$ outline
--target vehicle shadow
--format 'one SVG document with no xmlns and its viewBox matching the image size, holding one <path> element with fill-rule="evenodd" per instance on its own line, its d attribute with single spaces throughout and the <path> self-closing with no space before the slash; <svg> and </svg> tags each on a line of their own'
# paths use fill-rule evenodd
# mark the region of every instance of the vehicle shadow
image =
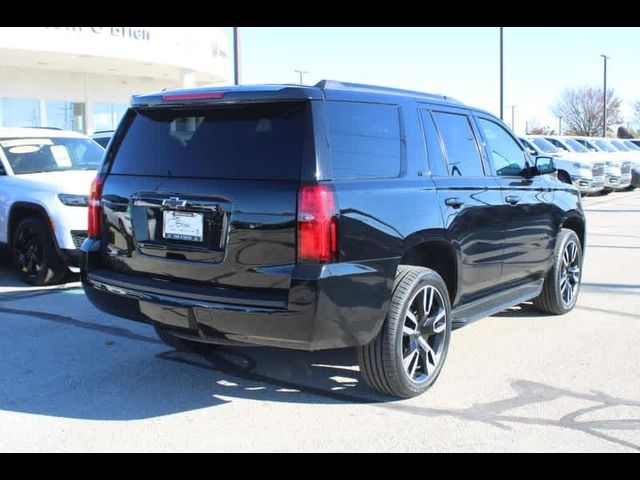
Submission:
<svg viewBox="0 0 640 480">
<path fill-rule="evenodd" d="M 191 352 L 180 352 L 167 347 L 154 337 L 150 327 L 103 317 L 86 308 L 83 316 L 73 316 L 86 300 L 77 289 L 53 292 L 46 299 L 52 307 L 56 302 L 69 307 L 62 313 L 37 311 L 29 300 L 0 300 L 0 348 L 3 352 L 3 360 L 0 364 L 0 410 L 66 418 L 115 421 L 144 419 L 214 407 L 241 399 L 257 402 L 281 402 L 291 404 L 369 404 L 369 408 L 377 408 L 425 417 L 443 416 L 459 420 L 485 423 L 499 429 L 510 430 L 519 424 L 557 427 L 578 431 L 626 448 L 640 451 L 640 445 L 624 438 L 616 438 L 615 431 L 640 430 L 640 401 L 616 397 L 603 392 L 583 393 L 521 379 L 510 381 L 512 391 L 503 398 L 492 398 L 465 408 L 434 408 L 430 406 L 431 395 L 437 395 L 437 389 L 427 393 L 421 399 L 406 402 L 375 394 L 361 381 L 354 349 L 315 352 L 311 353 L 258 347 L 203 347 Z M 541 404 L 560 398 L 581 400 L 574 410 L 556 419 L 548 418 L 543 413 L 523 415 L 518 408 L 534 405 L 528 412 L 544 412 Z M 540 314 L 525 304 L 498 315 L 530 316 Z M 609 416 L 601 411 L 613 407 L 631 408 L 631 414 L 621 419 L 613 410 Z M 584 401 L 592 402 L 585 408 Z"/>
<path fill-rule="evenodd" d="M 0 289 L 6 289 L 10 290 L 17 289 L 33 291 L 40 290 L 44 291 L 49 289 L 64 288 L 69 285 L 79 281 L 79 274 L 70 272 L 64 280 L 64 283 L 47 287 L 32 287 L 24 282 L 16 270 L 11 259 L 9 258 L 7 253 L 0 253 Z"/>
</svg>

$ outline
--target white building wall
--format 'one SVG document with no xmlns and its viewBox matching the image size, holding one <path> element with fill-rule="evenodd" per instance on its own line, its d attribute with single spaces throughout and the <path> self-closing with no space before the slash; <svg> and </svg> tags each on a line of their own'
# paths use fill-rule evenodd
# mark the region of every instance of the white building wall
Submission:
<svg viewBox="0 0 640 480">
<path fill-rule="evenodd" d="M 84 131 L 90 133 L 94 132 L 92 109 L 94 102 L 117 105 L 128 104 L 131 95 L 178 87 L 193 87 L 211 84 L 228 83 L 232 77 L 232 65 L 228 38 L 216 27 L 2 27 L 0 31 L 0 98 L 40 100 L 40 122 L 47 123 L 45 102 L 49 100 L 84 104 Z M 0 125 L 2 125 L 2 106 L 0 102 Z"/>
<path fill-rule="evenodd" d="M 89 101 L 111 103 L 128 103 L 130 94 L 143 93 L 180 86 L 179 81 L 156 79 L 145 77 L 131 77 L 104 75 L 80 72 L 67 72 L 48 70 L 8 67 L 0 67 L 0 97 L 27 98 L 84 102 L 88 97 Z"/>
</svg>

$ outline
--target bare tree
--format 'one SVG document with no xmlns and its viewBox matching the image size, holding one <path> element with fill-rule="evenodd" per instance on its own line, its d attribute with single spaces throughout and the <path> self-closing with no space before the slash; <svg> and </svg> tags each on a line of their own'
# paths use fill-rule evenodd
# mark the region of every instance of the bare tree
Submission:
<svg viewBox="0 0 640 480">
<path fill-rule="evenodd" d="M 554 135 L 556 134 L 555 130 L 548 126 L 535 126 L 531 128 L 529 133 L 532 135 Z"/>
<path fill-rule="evenodd" d="M 640 126 L 640 100 L 637 100 L 634 104 L 634 115 L 633 119 L 635 124 L 639 126 Z"/>
<path fill-rule="evenodd" d="M 526 121 L 527 129 L 526 134 L 537 135 L 555 135 L 555 131 L 549 125 L 542 126 L 541 123 L 537 117 L 531 117 Z"/>
<path fill-rule="evenodd" d="M 586 86 L 574 88 L 568 88 L 563 91 L 559 99 L 552 108 L 553 113 L 558 117 L 562 117 L 566 127 L 567 133 L 576 135 L 593 136 L 598 136 L 602 134 L 603 105 L 603 93 L 602 89 Z M 613 126 L 622 123 L 622 118 L 620 112 L 621 100 L 615 94 L 613 89 L 607 89 L 607 115 L 606 122 L 607 132 L 611 132 Z"/>
</svg>

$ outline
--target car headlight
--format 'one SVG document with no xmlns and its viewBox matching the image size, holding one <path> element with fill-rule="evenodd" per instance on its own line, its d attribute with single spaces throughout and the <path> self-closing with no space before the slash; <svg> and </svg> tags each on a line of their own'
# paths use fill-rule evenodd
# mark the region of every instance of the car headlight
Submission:
<svg viewBox="0 0 640 480">
<path fill-rule="evenodd" d="M 613 167 L 618 166 L 614 163 L 616 162 L 611 161 L 607 161 L 605 162 L 606 166 Z"/>
<path fill-rule="evenodd" d="M 58 194 L 58 198 L 64 205 L 69 206 L 86 207 L 88 203 L 88 195 L 60 194 Z"/>
</svg>

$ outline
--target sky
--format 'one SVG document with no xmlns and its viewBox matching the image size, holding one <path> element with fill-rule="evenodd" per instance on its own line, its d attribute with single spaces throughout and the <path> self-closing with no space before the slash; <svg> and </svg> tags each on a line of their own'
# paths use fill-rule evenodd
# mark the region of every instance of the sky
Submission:
<svg viewBox="0 0 640 480">
<path fill-rule="evenodd" d="M 499 27 L 241 27 L 241 83 L 299 83 L 299 75 L 295 70 L 308 71 L 303 76 L 303 84 L 314 84 L 323 79 L 372 84 L 444 94 L 499 115 Z M 640 27 L 504 27 L 504 121 L 510 125 L 513 104 L 516 133 L 524 133 L 526 120 L 558 129 L 558 119 L 551 113 L 551 107 L 564 88 L 586 85 L 603 88 L 603 53 L 610 57 L 607 63 L 607 84 L 623 101 L 622 113 L 626 121 L 631 119 L 633 102 L 640 99 Z M 223 27 L 229 34 L 232 27 Z"/>
</svg>

